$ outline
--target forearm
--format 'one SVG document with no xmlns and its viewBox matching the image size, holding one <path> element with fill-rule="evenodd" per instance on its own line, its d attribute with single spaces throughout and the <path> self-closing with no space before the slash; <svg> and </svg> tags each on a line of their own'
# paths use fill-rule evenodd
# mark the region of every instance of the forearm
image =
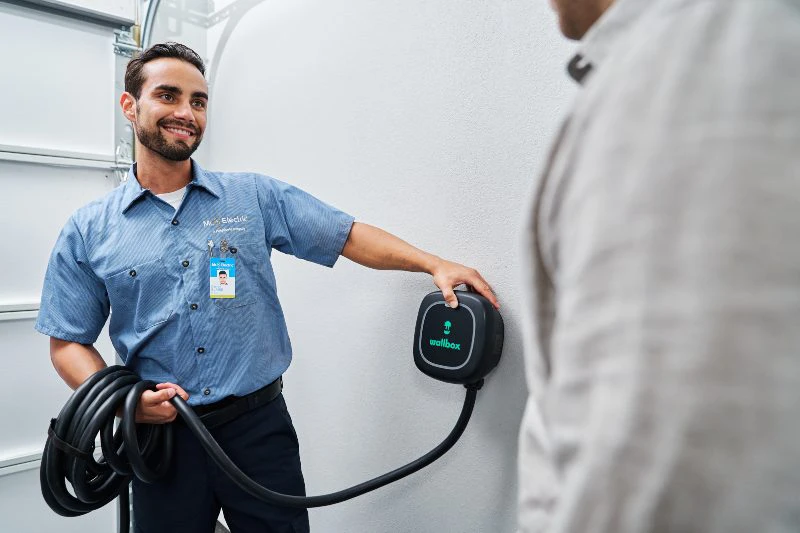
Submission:
<svg viewBox="0 0 800 533">
<path fill-rule="evenodd" d="M 401 270 L 405 271 L 433 273 L 437 265 L 441 263 L 443 259 L 418 249 L 393 235 L 373 226 L 357 222 L 353 225 L 342 253 L 344 257 L 369 268 L 384 270 Z"/>
<path fill-rule="evenodd" d="M 50 337 L 50 348 L 51 360 L 60 377 L 74 390 L 90 376 L 107 366 L 105 362 L 93 345 L 85 345 Z"/>
<path fill-rule="evenodd" d="M 477 270 L 438 257 L 418 249 L 402 240 L 378 228 L 361 223 L 354 223 L 342 252 L 345 257 L 366 267 L 385 270 L 401 270 L 413 272 L 425 272 L 433 276 L 433 281 L 441 289 L 447 304 L 454 308 L 459 304 L 452 288 L 464 283 L 488 299 L 499 310 L 499 303 L 491 288 Z"/>
</svg>

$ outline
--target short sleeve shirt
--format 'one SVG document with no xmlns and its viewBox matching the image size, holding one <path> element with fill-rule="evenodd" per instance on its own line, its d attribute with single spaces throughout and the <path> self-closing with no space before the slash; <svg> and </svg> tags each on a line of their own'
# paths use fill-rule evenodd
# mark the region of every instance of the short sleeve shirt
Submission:
<svg viewBox="0 0 800 533">
<path fill-rule="evenodd" d="M 260 174 L 208 172 L 192 161 L 192 178 L 178 211 L 138 184 L 133 166 L 125 183 L 105 197 L 77 210 L 65 225 L 53 250 L 45 278 L 37 330 L 52 337 L 85 344 L 94 344 L 110 314 L 109 332 L 113 346 L 123 362 L 143 378 L 159 382 L 170 381 L 180 384 L 191 396 L 189 404 L 211 403 L 230 395 L 245 395 L 278 378 L 291 362 L 291 346 L 277 291 L 270 255 L 273 249 L 332 268 L 342 251 L 354 219 L 293 186 Z M 221 256 L 235 262 L 235 298 L 211 299 L 210 295 L 210 259 Z"/>
</svg>

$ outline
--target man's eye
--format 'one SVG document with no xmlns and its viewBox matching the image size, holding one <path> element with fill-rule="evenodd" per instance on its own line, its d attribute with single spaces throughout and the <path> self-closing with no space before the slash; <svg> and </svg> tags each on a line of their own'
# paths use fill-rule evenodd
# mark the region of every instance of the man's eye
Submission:
<svg viewBox="0 0 800 533">
<path fill-rule="evenodd" d="M 170 102 L 174 100 L 173 96 L 169 94 L 162 94 L 161 97 L 164 100 Z"/>
<path fill-rule="evenodd" d="M 193 102 L 193 105 L 198 108 L 204 109 L 206 106 L 205 102 L 201 100 L 197 100 Z"/>
</svg>

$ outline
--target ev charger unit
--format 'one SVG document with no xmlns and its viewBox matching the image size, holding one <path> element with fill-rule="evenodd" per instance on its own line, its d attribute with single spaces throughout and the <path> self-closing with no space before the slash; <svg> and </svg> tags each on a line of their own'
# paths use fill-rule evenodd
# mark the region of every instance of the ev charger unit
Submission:
<svg viewBox="0 0 800 533">
<path fill-rule="evenodd" d="M 419 370 L 433 378 L 450 383 L 468 384 L 477 382 L 488 374 L 499 362 L 504 338 L 504 326 L 501 316 L 488 300 L 479 295 L 463 291 L 455 291 L 459 304 L 456 308 L 450 308 L 439 291 L 428 294 L 422 301 L 417 318 L 414 340 L 414 361 Z"/>
<path fill-rule="evenodd" d="M 43 497 L 52 510 L 62 516 L 79 516 L 104 506 L 115 498 L 119 501 L 119 533 L 128 533 L 130 521 L 129 483 L 134 475 L 145 482 L 154 482 L 167 472 L 172 456 L 172 424 L 149 425 L 135 423 L 135 409 L 144 390 L 155 390 L 155 382 L 144 380 L 124 366 L 115 365 L 96 372 L 75 390 L 56 418 L 51 420 L 40 468 L 40 482 Z M 460 305 L 451 309 L 437 290 L 425 296 L 419 308 L 414 337 L 414 361 L 422 372 L 438 380 L 463 385 L 466 389 L 464 404 L 455 426 L 440 444 L 423 456 L 395 470 L 341 491 L 320 496 L 296 496 L 277 493 L 253 481 L 228 457 L 190 406 L 177 395 L 170 400 L 184 421 L 216 464 L 245 492 L 271 505 L 309 508 L 330 505 L 348 500 L 399 480 L 431 464 L 452 448 L 463 433 L 471 416 L 478 390 L 482 387 L 484 377 L 498 364 L 503 346 L 504 330 L 502 317 L 486 298 L 471 292 L 455 291 Z M 101 444 L 101 455 L 94 449 L 98 436 Z M 119 410 L 123 415 L 116 424 L 116 414 Z"/>
</svg>

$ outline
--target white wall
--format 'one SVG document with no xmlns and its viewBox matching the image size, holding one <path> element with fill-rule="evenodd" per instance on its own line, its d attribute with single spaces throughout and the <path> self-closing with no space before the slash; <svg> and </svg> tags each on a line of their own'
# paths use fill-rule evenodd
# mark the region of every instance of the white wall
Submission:
<svg viewBox="0 0 800 533">
<path fill-rule="evenodd" d="M 480 393 L 472 421 L 461 441 L 445 458 L 415 476 L 348 503 L 311 511 L 312 529 L 321 532 L 503 533 L 515 530 L 516 440 L 525 394 L 521 354 L 519 244 L 526 199 L 573 88 L 563 70 L 571 47 L 557 35 L 555 18 L 543 0 L 349 0 L 274 0 L 253 6 L 234 27 L 227 26 L 221 48 L 206 54 L 215 58 L 210 121 L 203 164 L 212 169 L 261 171 L 295 184 L 367 222 L 381 227 L 431 252 L 478 268 L 498 291 L 507 332 L 503 359 Z M 286 396 L 301 439 L 301 452 L 310 495 L 337 490 L 401 465 L 429 450 L 450 431 L 463 401 L 463 388 L 434 381 L 415 370 L 411 350 L 414 322 L 420 299 L 434 287 L 426 275 L 370 271 L 343 260 L 331 271 L 276 254 L 274 263 L 296 357 L 286 377 Z"/>
</svg>

